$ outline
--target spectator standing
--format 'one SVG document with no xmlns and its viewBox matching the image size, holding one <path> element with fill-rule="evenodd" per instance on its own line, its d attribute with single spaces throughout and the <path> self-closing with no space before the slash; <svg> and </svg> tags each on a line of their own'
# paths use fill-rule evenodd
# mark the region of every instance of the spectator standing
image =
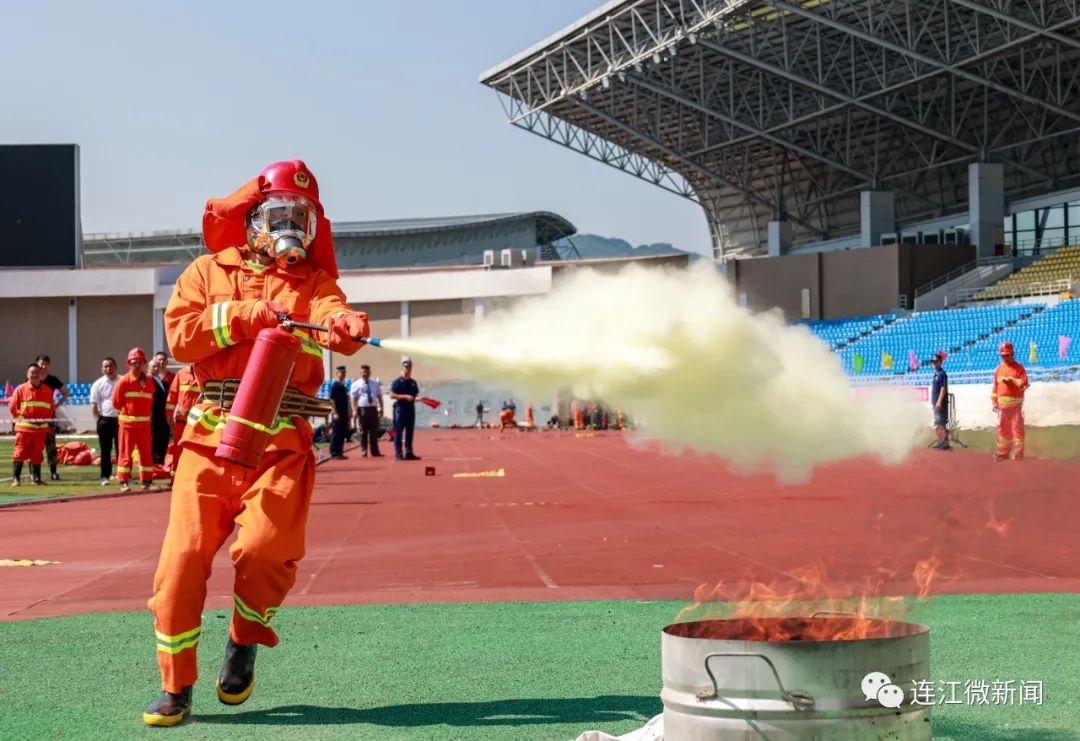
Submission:
<svg viewBox="0 0 1080 741">
<path fill-rule="evenodd" d="M 395 399 L 393 420 L 395 456 L 397 460 L 418 460 L 421 458 L 413 454 L 413 440 L 415 424 L 415 403 L 420 390 L 418 384 L 412 377 L 412 361 L 406 358 L 402 363 L 402 375 L 395 379 L 391 387 L 391 398 Z"/>
<path fill-rule="evenodd" d="M 949 444 L 947 427 L 949 416 L 948 383 L 947 374 L 942 367 L 946 356 L 944 352 L 938 352 L 933 357 L 931 362 L 935 370 L 932 382 L 930 399 L 934 412 L 934 424 L 937 435 L 937 442 L 934 447 L 941 450 L 952 450 Z"/>
<path fill-rule="evenodd" d="M 41 382 L 55 393 L 59 392 L 61 397 L 55 404 L 56 410 L 70 398 L 70 393 L 63 382 L 57 376 L 49 374 L 51 361 L 48 355 L 39 354 L 35 362 L 42 370 L 44 377 Z M 61 480 L 57 470 L 58 465 L 56 443 L 56 435 L 59 429 L 59 425 L 55 423 L 50 423 L 45 442 L 45 449 L 50 471 L 50 480 L 56 481 Z"/>
<path fill-rule="evenodd" d="M 37 362 L 29 366 L 26 373 L 26 382 L 16 388 L 9 402 L 9 410 L 13 418 L 16 435 L 13 456 L 13 486 L 20 486 L 22 469 L 25 462 L 29 462 L 33 484 L 42 485 L 41 468 L 45 436 L 51 423 L 44 421 L 53 418 L 55 409 L 53 390 L 42 383 L 42 371 Z"/>
<path fill-rule="evenodd" d="M 158 362 L 162 375 L 167 387 L 171 385 L 175 377 L 174 373 L 168 370 L 169 358 L 167 354 L 163 351 L 159 351 L 155 353 L 154 360 Z"/>
<path fill-rule="evenodd" d="M 172 379 L 168 377 L 167 361 L 163 353 L 156 353 L 150 364 L 150 377 L 153 382 L 153 402 L 151 416 L 151 442 L 153 465 L 163 465 L 167 454 L 173 431 L 170 421 L 170 415 L 167 409 L 168 404 L 169 384 Z"/>
<path fill-rule="evenodd" d="M 372 379 L 369 365 L 361 365 L 361 378 L 353 383 L 350 392 L 354 416 L 359 434 L 362 457 L 366 457 L 370 446 L 371 457 L 381 457 L 378 444 L 380 421 L 383 415 L 383 405 L 381 384 L 378 379 Z"/>
<path fill-rule="evenodd" d="M 334 405 L 332 413 L 332 434 L 330 448 L 330 455 L 332 459 L 345 460 L 343 449 L 350 419 L 349 391 L 345 384 L 346 370 L 345 366 L 338 366 L 335 370 L 335 379 L 331 386 L 329 395 Z"/>
<path fill-rule="evenodd" d="M 102 359 L 101 368 L 103 375 L 93 383 L 90 391 L 91 411 L 95 420 L 99 443 L 101 486 L 107 485 L 112 475 L 112 459 L 114 447 L 119 454 L 118 445 L 119 426 L 118 413 L 113 404 L 113 392 L 119 379 L 116 360 L 110 357 Z"/>
</svg>

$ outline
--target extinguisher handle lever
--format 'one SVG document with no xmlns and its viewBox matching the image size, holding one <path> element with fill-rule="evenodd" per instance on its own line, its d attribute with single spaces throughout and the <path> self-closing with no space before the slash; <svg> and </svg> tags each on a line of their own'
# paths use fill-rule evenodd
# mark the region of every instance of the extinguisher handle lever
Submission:
<svg viewBox="0 0 1080 741">
<path fill-rule="evenodd" d="M 294 328 L 303 329 L 314 331 L 329 332 L 328 327 L 320 325 L 297 322 L 290 319 L 287 314 L 279 313 L 278 316 L 282 326 L 288 329 Z M 353 340 L 378 347 L 382 347 L 380 338 L 365 337 L 354 337 Z"/>
</svg>

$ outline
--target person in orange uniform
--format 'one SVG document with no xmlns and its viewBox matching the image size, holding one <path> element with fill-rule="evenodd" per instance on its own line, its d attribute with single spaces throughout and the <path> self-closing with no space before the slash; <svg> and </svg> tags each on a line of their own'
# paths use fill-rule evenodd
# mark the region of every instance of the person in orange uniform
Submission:
<svg viewBox="0 0 1080 741">
<path fill-rule="evenodd" d="M 200 389 L 191 366 L 185 366 L 176 373 L 171 381 L 166 403 L 166 412 L 173 425 L 173 436 L 168 456 L 170 470 L 174 473 L 180 451 L 179 445 L 186 425 L 188 415 L 195 404 L 200 394 Z"/>
<path fill-rule="evenodd" d="M 526 427 L 531 430 L 535 428 L 535 420 L 533 406 L 530 404 L 526 406 Z"/>
<path fill-rule="evenodd" d="M 997 450 L 995 460 L 1000 461 L 1008 459 L 1011 447 L 1014 460 L 1022 460 L 1024 453 L 1025 433 L 1023 413 L 1023 405 L 1025 390 L 1030 386 L 1025 368 L 1014 359 L 1013 345 L 1009 342 L 1004 342 L 998 347 L 1002 362 L 995 371 L 992 395 L 993 408 L 999 411 L 999 421 L 997 433 Z"/>
<path fill-rule="evenodd" d="M 155 383 L 146 372 L 147 357 L 141 348 L 133 348 L 127 355 L 126 363 L 130 370 L 117 383 L 113 392 L 113 404 L 118 413 L 119 429 L 117 477 L 123 491 L 128 491 L 131 476 L 133 452 L 138 451 L 140 466 L 140 477 L 144 488 L 150 489 L 153 479 L 153 461 L 151 439 L 151 422 Z"/>
<path fill-rule="evenodd" d="M 13 454 L 13 486 L 20 486 L 23 464 L 29 461 L 32 483 L 42 486 L 41 467 L 44 457 L 46 438 L 51 426 L 51 420 L 55 415 L 54 390 L 42 383 L 45 373 L 36 362 L 27 367 L 25 383 L 19 385 L 12 394 L 8 406 L 14 422 L 16 436 Z"/>
<path fill-rule="evenodd" d="M 323 212 L 316 180 L 302 160 L 276 162 L 226 198 L 208 200 L 203 220 L 203 239 L 211 254 L 198 257 L 180 276 L 165 313 L 167 342 L 176 360 L 191 364 L 203 395 L 188 415 L 172 492 L 170 517 L 149 603 L 154 619 L 163 692 L 142 714 L 145 724 L 157 726 L 175 725 L 190 713 L 203 606 L 213 558 L 237 525 L 238 537 L 229 550 L 235 572 L 232 615 L 224 661 L 215 684 L 219 701 L 239 705 L 253 692 L 256 645 L 274 647 L 280 639 L 270 624 L 296 579 L 297 563 L 305 554 L 305 525 L 314 482 L 313 431 L 306 417 L 326 415 L 325 403 L 314 397 L 324 380 L 322 348 L 351 356 L 369 335 L 367 315 L 350 308 L 339 286 L 330 225 Z M 258 467 L 251 470 L 215 457 L 231 406 L 230 384 L 245 376 L 254 340 L 262 329 L 279 325 L 284 314 L 296 321 L 329 327 L 312 335 L 294 330 L 301 343 L 281 408 L 288 404 L 290 414 L 279 413 Z"/>
</svg>

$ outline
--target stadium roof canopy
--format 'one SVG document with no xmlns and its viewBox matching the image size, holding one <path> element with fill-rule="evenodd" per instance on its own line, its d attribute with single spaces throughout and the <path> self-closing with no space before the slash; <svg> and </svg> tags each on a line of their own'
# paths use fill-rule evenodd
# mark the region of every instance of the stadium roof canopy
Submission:
<svg viewBox="0 0 1080 741">
<path fill-rule="evenodd" d="M 860 190 L 893 190 L 898 223 L 911 223 L 968 211 L 968 164 L 978 161 L 1002 163 L 1006 200 L 1049 192 L 1080 184 L 1080 0 L 617 0 L 481 76 L 481 82 L 499 92 L 511 123 L 702 204 L 712 231 L 715 256 L 761 251 L 768 221 L 781 217 L 793 225 L 795 243 L 815 242 L 860 233 Z"/>
<path fill-rule="evenodd" d="M 534 234 L 536 246 L 547 247 L 576 233 L 576 227 L 564 217 L 545 211 L 369 221 L 332 222 L 332 230 L 337 244 L 340 262 L 342 251 L 370 244 L 386 245 L 386 240 L 408 240 L 413 252 L 412 258 L 422 261 L 425 245 L 430 246 L 434 258 L 439 246 L 449 241 L 464 245 L 466 252 L 471 244 L 469 237 L 481 231 L 498 234 L 517 225 L 527 223 Z M 83 238 L 85 262 L 94 264 L 111 263 L 188 261 L 205 251 L 200 229 L 143 232 L 86 234 Z M 483 256 L 475 255 L 477 261 Z"/>
</svg>

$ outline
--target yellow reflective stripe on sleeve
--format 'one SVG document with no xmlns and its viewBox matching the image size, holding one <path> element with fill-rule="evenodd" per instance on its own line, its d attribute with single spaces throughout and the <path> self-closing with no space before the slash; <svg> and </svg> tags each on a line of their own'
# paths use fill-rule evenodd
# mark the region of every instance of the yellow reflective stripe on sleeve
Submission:
<svg viewBox="0 0 1080 741">
<path fill-rule="evenodd" d="M 152 399 L 154 394 L 148 392 L 130 391 L 129 392 L 125 392 L 124 396 L 128 398 L 145 398 Z"/>
<path fill-rule="evenodd" d="M 208 410 L 193 409 L 189 413 L 187 419 L 190 424 L 198 424 L 210 431 L 215 431 L 224 428 L 225 424 L 224 418 Z"/>
<path fill-rule="evenodd" d="M 306 332 L 299 330 L 294 330 L 293 334 L 300 340 L 302 352 L 321 358 L 323 357 L 323 352 L 321 347 L 312 339 L 311 335 Z"/>
<path fill-rule="evenodd" d="M 166 404 L 166 410 L 169 411 L 175 410 L 176 406 L 175 404 Z"/>
<path fill-rule="evenodd" d="M 119 415 L 119 422 L 147 422 L 151 421 L 151 417 L 147 416 L 141 416 Z"/>
<path fill-rule="evenodd" d="M 191 392 L 202 391 L 198 385 L 191 385 L 183 384 L 178 388 L 182 392 Z"/>
<path fill-rule="evenodd" d="M 24 401 L 20 403 L 20 410 L 28 407 L 41 408 L 45 408 L 47 409 L 52 407 L 52 404 L 49 402 L 33 401 Z"/>
<path fill-rule="evenodd" d="M 249 621 L 258 623 L 265 626 L 269 626 L 269 622 L 277 613 L 279 608 L 275 607 L 267 608 L 265 616 L 259 614 L 258 612 L 246 605 L 238 595 L 234 594 L 234 603 L 237 614 L 242 618 Z"/>
<path fill-rule="evenodd" d="M 230 333 L 228 323 L 228 306 L 230 302 L 226 301 L 217 303 L 212 306 L 212 316 L 211 329 L 214 335 L 215 341 L 219 348 L 224 348 L 235 344 Z"/>
</svg>

